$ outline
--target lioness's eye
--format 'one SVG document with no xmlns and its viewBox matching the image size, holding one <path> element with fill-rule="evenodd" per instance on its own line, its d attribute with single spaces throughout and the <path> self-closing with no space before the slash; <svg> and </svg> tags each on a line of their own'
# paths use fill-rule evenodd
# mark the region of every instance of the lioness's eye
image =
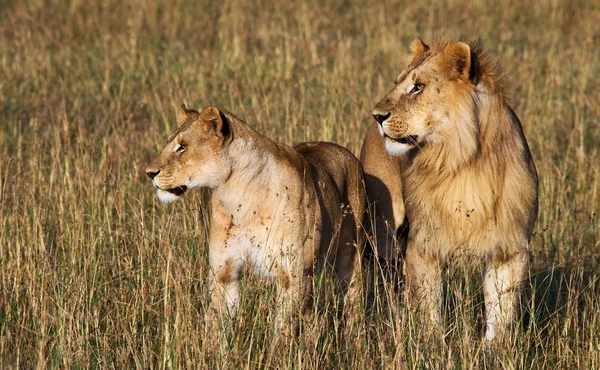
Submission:
<svg viewBox="0 0 600 370">
<path fill-rule="evenodd" d="M 177 146 L 176 152 L 183 152 L 185 150 L 186 146 L 182 144 L 179 144 L 178 148 Z"/>
<path fill-rule="evenodd" d="M 419 93 L 424 89 L 425 85 L 423 84 L 415 84 L 413 88 L 411 89 L 410 93 L 411 95 L 415 95 Z"/>
</svg>

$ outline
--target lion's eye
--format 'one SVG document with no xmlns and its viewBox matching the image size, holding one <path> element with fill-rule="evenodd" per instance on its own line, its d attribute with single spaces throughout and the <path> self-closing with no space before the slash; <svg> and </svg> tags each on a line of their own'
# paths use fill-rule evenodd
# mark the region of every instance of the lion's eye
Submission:
<svg viewBox="0 0 600 370">
<path fill-rule="evenodd" d="M 176 150 L 176 152 L 182 152 L 186 149 L 186 145 L 182 144 L 179 144 L 179 145 Z"/>
<path fill-rule="evenodd" d="M 410 95 L 414 96 L 421 92 L 424 89 L 425 85 L 423 84 L 418 84 L 418 83 L 414 85 L 410 92 Z"/>
</svg>

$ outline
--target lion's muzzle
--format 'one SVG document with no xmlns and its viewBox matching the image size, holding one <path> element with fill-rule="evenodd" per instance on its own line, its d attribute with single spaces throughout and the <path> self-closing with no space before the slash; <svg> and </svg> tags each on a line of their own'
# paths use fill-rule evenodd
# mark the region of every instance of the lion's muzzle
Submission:
<svg viewBox="0 0 600 370">
<path fill-rule="evenodd" d="M 409 135 L 398 138 L 394 138 L 390 136 L 384 132 L 384 137 L 385 137 L 397 143 L 404 144 L 416 145 L 417 143 L 418 135 Z"/>
<path fill-rule="evenodd" d="M 147 176 L 152 180 L 160 173 L 160 170 L 154 171 L 147 169 L 146 172 Z"/>
</svg>

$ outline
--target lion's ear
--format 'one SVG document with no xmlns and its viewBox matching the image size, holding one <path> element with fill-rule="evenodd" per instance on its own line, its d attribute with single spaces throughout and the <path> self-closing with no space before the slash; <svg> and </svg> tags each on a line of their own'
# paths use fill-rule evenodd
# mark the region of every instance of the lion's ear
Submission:
<svg viewBox="0 0 600 370">
<path fill-rule="evenodd" d="M 414 55 L 417 55 L 426 52 L 430 49 L 428 45 L 427 45 L 418 37 L 414 40 L 413 40 L 410 46 L 410 50 L 412 51 Z"/>
<path fill-rule="evenodd" d="M 471 55 L 470 53 L 471 60 L 471 64 L 469 72 L 469 78 L 473 84 L 474 86 L 478 85 L 481 79 L 481 70 L 480 65 L 479 58 L 476 53 L 474 53 L 471 49 Z"/>
<path fill-rule="evenodd" d="M 461 42 L 457 42 L 449 45 L 444 49 L 444 54 L 447 60 L 450 72 L 457 75 L 461 79 L 468 81 L 471 76 L 472 55 L 471 50 L 468 44 Z"/>
<path fill-rule="evenodd" d="M 206 122 L 210 122 L 217 136 L 225 137 L 229 136 L 231 131 L 230 122 L 226 115 L 219 111 L 219 109 L 213 106 L 209 106 L 204 108 L 200 114 L 201 119 Z"/>
</svg>

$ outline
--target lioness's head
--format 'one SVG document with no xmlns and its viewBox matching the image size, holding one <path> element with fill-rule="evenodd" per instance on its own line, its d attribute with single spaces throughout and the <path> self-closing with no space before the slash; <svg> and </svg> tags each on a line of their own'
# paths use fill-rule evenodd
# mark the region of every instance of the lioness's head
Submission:
<svg viewBox="0 0 600 370">
<path fill-rule="evenodd" d="M 467 43 L 459 42 L 440 42 L 431 49 L 418 38 L 411 45 L 413 56 L 406 69 L 400 73 L 395 82 L 396 86 L 374 107 L 373 116 L 379 124 L 380 133 L 384 136 L 387 151 L 393 155 L 401 155 L 416 147 L 440 144 L 449 140 L 461 140 L 472 141 L 478 130 L 474 122 L 473 113 L 473 89 L 479 84 L 478 58 Z"/>
<path fill-rule="evenodd" d="M 206 107 L 200 112 L 189 109 L 182 105 L 178 121 L 181 126 L 171 134 L 166 145 L 155 159 L 146 167 L 146 173 L 157 189 L 158 198 L 163 202 L 171 202 L 177 199 L 189 189 L 196 187 L 207 187 L 214 188 L 223 182 L 229 174 L 229 168 L 222 153 L 230 138 L 230 120 L 215 107 Z"/>
</svg>

